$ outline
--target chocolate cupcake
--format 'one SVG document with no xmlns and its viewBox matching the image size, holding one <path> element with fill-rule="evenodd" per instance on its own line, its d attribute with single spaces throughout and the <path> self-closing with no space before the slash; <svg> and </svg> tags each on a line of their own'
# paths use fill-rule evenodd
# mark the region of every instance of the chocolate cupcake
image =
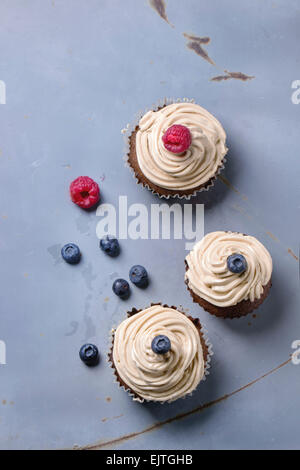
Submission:
<svg viewBox="0 0 300 470">
<path fill-rule="evenodd" d="M 260 306 L 267 296 L 271 287 L 272 259 L 266 248 L 256 238 L 240 233 L 218 231 L 210 233 L 197 243 L 185 259 L 186 266 L 185 281 L 188 289 L 192 296 L 194 301 L 200 305 L 207 311 L 213 315 L 225 318 L 232 318 L 244 316 Z"/>
<path fill-rule="evenodd" d="M 145 113 L 133 127 L 127 129 L 128 146 L 126 160 L 133 171 L 137 182 L 161 197 L 179 197 L 188 199 L 199 191 L 206 190 L 210 188 L 218 174 L 224 166 L 225 156 L 227 152 L 225 131 L 219 121 L 205 109 L 194 103 L 187 100 L 174 102 L 166 100 L 163 104 L 159 104 L 156 108 Z"/>
<path fill-rule="evenodd" d="M 124 388 L 135 401 L 171 402 L 191 394 L 208 373 L 212 352 L 212 348 L 198 319 L 187 316 L 176 308 L 158 304 L 152 304 L 151 307 L 141 310 L 134 309 L 128 313 L 128 318 L 121 323 L 113 332 L 111 350 L 109 354 L 109 360 L 119 385 Z"/>
</svg>

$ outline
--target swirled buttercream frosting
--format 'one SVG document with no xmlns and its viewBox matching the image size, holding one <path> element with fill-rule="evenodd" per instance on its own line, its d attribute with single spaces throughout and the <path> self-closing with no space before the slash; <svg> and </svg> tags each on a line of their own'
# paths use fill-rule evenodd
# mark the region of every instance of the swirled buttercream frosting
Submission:
<svg viewBox="0 0 300 470">
<path fill-rule="evenodd" d="M 253 301 L 260 298 L 263 293 L 265 287 L 271 279 L 272 271 L 272 259 L 266 248 L 254 237 L 234 232 L 228 232 L 218 231 L 210 233 L 195 245 L 193 249 L 186 258 L 187 268 L 185 278 L 188 286 L 193 292 L 213 305 L 220 307 L 226 307 L 235 305 L 244 300 L 248 300 Z M 228 257 L 237 253 L 243 255 L 247 263 L 247 268 L 243 273 L 239 274 L 234 273 L 229 270 L 227 264 Z"/>
<path fill-rule="evenodd" d="M 204 185 L 216 174 L 227 151 L 226 144 L 226 135 L 222 126 L 216 118 L 203 108 L 196 104 L 182 102 L 168 105 L 157 111 L 149 111 L 141 118 L 136 136 L 136 151 L 139 167 L 148 180 L 162 188 L 174 190 L 188 190 Z M 188 127 L 192 137 L 192 143 L 184 154 L 176 155 L 165 148 L 162 138 L 167 129 L 175 124 L 179 124 Z"/>
<path fill-rule="evenodd" d="M 172 308 L 154 305 L 133 315 L 122 322 L 115 331 L 113 346 L 113 362 L 119 376 L 126 386 L 140 397 L 147 400 L 164 402 L 173 401 L 190 393 L 195 389 L 203 377 L 205 370 L 205 364 L 199 331 L 190 319 L 182 313 Z M 159 335 L 164 335 L 168 337 L 171 343 L 171 348 L 166 354 L 157 354 L 151 349 L 152 340 Z"/>
</svg>

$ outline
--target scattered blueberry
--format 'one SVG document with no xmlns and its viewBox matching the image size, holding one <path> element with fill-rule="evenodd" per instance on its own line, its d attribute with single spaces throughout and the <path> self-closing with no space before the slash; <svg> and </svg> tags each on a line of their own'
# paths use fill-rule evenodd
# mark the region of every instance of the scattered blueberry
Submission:
<svg viewBox="0 0 300 470">
<path fill-rule="evenodd" d="M 130 293 L 130 287 L 127 281 L 123 279 L 116 279 L 113 284 L 112 288 L 114 293 L 118 296 L 123 299 L 127 299 L 129 297 Z"/>
<path fill-rule="evenodd" d="M 81 255 L 81 254 L 80 250 L 78 246 L 72 243 L 68 243 L 62 247 L 61 252 L 63 259 L 68 263 L 72 264 L 76 264 L 80 261 Z"/>
<path fill-rule="evenodd" d="M 171 348 L 171 343 L 168 337 L 164 335 L 158 335 L 152 340 L 151 347 L 154 353 L 159 354 L 164 354 L 168 352 Z"/>
<path fill-rule="evenodd" d="M 99 360 L 99 354 L 98 349 L 95 345 L 91 344 L 86 344 L 81 347 L 79 354 L 80 358 L 86 365 L 90 366 L 94 366 L 98 364 Z"/>
<path fill-rule="evenodd" d="M 143 266 L 139 265 L 135 265 L 130 269 L 129 274 L 130 279 L 132 283 L 139 287 L 146 287 L 148 284 L 148 274 L 146 270 Z"/>
<path fill-rule="evenodd" d="M 232 273 L 239 274 L 243 273 L 247 268 L 247 262 L 244 256 L 240 254 L 236 253 L 231 255 L 227 258 L 227 266 L 228 268 Z"/>
<path fill-rule="evenodd" d="M 118 240 L 113 236 L 109 235 L 105 235 L 100 241 L 100 247 L 104 252 L 110 256 L 114 257 L 118 255 L 120 251 L 120 248 Z"/>
</svg>

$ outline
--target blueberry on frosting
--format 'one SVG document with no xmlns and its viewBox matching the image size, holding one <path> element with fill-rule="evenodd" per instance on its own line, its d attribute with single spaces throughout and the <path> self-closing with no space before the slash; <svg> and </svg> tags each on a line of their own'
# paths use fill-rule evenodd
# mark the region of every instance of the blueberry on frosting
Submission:
<svg viewBox="0 0 300 470">
<path fill-rule="evenodd" d="M 151 347 L 154 353 L 159 354 L 166 354 L 171 348 L 171 343 L 168 337 L 164 335 L 158 335 L 152 340 Z"/>
<path fill-rule="evenodd" d="M 247 262 L 245 258 L 242 254 L 235 253 L 235 254 L 230 255 L 227 259 L 227 266 L 229 270 L 233 273 L 238 274 L 240 274 L 246 271 L 247 267 Z"/>
</svg>

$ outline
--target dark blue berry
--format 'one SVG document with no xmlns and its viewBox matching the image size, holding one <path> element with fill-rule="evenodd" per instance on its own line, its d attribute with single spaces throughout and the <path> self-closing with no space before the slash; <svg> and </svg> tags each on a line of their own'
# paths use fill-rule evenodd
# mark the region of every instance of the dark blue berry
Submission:
<svg viewBox="0 0 300 470">
<path fill-rule="evenodd" d="M 100 247 L 104 252 L 110 256 L 114 257 L 118 255 L 120 251 L 120 248 L 118 240 L 113 236 L 109 235 L 105 235 L 100 241 Z"/>
<path fill-rule="evenodd" d="M 130 288 L 129 284 L 126 280 L 122 279 L 116 279 L 113 284 L 112 288 L 114 293 L 118 296 L 123 299 L 127 299 L 129 297 L 130 293 Z"/>
<path fill-rule="evenodd" d="M 159 354 L 164 354 L 171 350 L 171 343 L 168 337 L 164 335 L 158 335 L 152 340 L 151 347 L 154 353 Z"/>
<path fill-rule="evenodd" d="M 86 344 L 81 347 L 79 354 L 80 358 L 86 365 L 90 366 L 94 366 L 98 364 L 99 360 L 99 354 L 98 349 L 95 345 L 91 344 Z"/>
<path fill-rule="evenodd" d="M 146 287 L 148 284 L 148 274 L 146 270 L 143 266 L 139 265 L 135 265 L 130 269 L 129 274 L 130 279 L 132 283 L 139 287 Z"/>
<path fill-rule="evenodd" d="M 75 264 L 79 262 L 81 257 L 81 253 L 79 247 L 76 245 L 72 243 L 68 243 L 62 247 L 61 252 L 63 258 L 66 262 L 71 264 Z"/>
<path fill-rule="evenodd" d="M 238 274 L 240 274 L 246 271 L 247 267 L 247 262 L 244 256 L 240 254 L 236 253 L 231 255 L 227 258 L 227 266 L 229 270 L 233 273 Z"/>
</svg>

